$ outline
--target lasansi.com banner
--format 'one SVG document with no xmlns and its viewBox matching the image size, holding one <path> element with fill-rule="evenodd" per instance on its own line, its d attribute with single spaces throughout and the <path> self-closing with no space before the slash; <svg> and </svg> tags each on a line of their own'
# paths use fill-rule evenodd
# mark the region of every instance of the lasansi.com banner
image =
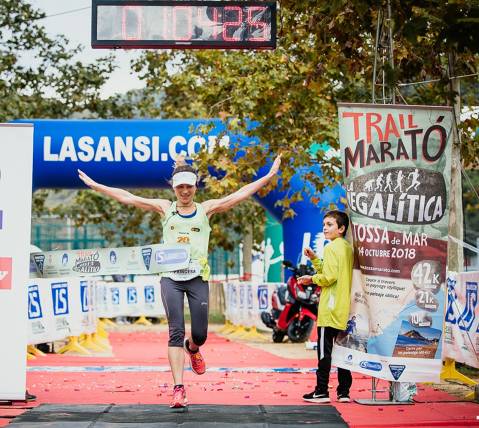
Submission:
<svg viewBox="0 0 479 428">
<path fill-rule="evenodd" d="M 354 242 L 355 262 L 352 287 L 350 317 L 346 332 L 338 338 L 333 355 L 333 364 L 376 377 L 392 381 L 422 382 L 439 380 L 441 368 L 441 347 L 444 315 L 448 224 L 448 198 L 450 182 L 452 131 L 452 110 L 440 107 L 355 104 L 339 104 L 339 131 L 344 177 Z"/>
</svg>

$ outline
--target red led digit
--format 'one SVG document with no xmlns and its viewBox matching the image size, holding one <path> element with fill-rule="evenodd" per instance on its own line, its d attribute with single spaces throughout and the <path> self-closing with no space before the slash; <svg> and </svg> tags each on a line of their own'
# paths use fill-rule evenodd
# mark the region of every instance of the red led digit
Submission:
<svg viewBox="0 0 479 428">
<path fill-rule="evenodd" d="M 241 27 L 243 15 L 242 17 L 242 11 L 241 7 L 235 6 L 227 6 L 224 8 L 224 12 L 225 16 L 228 11 L 237 12 L 237 21 L 223 22 L 223 30 L 222 32 L 223 36 L 223 40 L 228 41 L 239 41 L 241 40 L 240 36 L 234 36 L 234 31 L 232 37 L 228 37 L 228 29 L 231 27 L 237 27 L 237 29 Z"/>
<path fill-rule="evenodd" d="M 142 10 L 140 7 L 130 6 L 124 6 L 122 9 L 122 38 L 125 40 L 140 40 L 142 32 Z M 136 19 L 136 34 L 133 35 L 131 28 L 134 23 L 131 19 Z"/>
<path fill-rule="evenodd" d="M 201 7 L 201 6 L 197 8 L 197 19 L 203 31 L 203 37 L 205 37 L 205 31 L 210 39 L 217 39 L 218 33 L 218 14 L 216 6 L 211 8 L 208 7 Z M 208 9 L 210 9 L 211 16 L 212 20 L 208 15 Z"/>
<path fill-rule="evenodd" d="M 214 29 L 213 36 L 214 34 L 214 39 L 217 39 L 219 26 L 220 26 L 218 16 L 218 9 L 215 7 L 213 7 L 213 15 Z"/>
<path fill-rule="evenodd" d="M 263 41 L 267 40 L 266 33 L 266 23 L 259 20 L 262 18 L 262 14 L 266 9 L 266 7 L 258 6 L 252 6 L 248 8 L 247 15 L 247 21 L 248 25 L 251 29 L 250 34 L 254 35 L 254 31 L 260 30 L 262 36 L 252 37 L 249 38 L 249 41 Z M 255 18 L 255 12 L 259 12 Z"/>
<path fill-rule="evenodd" d="M 191 6 L 174 6 L 173 9 L 173 22 L 174 40 L 191 40 L 192 36 L 192 13 Z M 185 33 L 184 23 L 181 27 L 182 31 L 185 34 L 182 36 L 177 34 L 177 14 L 181 11 L 186 11 L 186 18 L 187 22 L 186 27 L 187 27 Z"/>
<path fill-rule="evenodd" d="M 163 12 L 163 23 L 162 28 L 163 38 L 164 40 L 168 40 L 169 39 L 168 35 L 168 31 L 169 15 L 168 17 L 170 10 L 171 9 L 168 7 L 162 8 Z"/>
</svg>

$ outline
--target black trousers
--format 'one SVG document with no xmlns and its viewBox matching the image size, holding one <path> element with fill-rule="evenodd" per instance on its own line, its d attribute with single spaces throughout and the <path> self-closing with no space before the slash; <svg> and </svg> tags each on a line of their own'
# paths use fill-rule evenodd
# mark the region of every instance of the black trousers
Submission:
<svg viewBox="0 0 479 428">
<path fill-rule="evenodd" d="M 331 356 L 334 342 L 336 337 L 341 331 L 332 327 L 318 327 L 318 344 L 317 348 L 318 358 L 318 368 L 316 372 L 317 380 L 316 391 L 323 394 L 328 394 L 328 387 L 331 365 Z M 349 395 L 349 391 L 352 384 L 352 376 L 350 371 L 338 367 L 338 378 L 339 384 L 337 388 L 337 395 Z"/>
<path fill-rule="evenodd" d="M 168 321 L 169 331 L 169 336 L 168 347 L 183 347 L 183 342 L 185 335 L 184 306 L 184 299 L 185 293 L 188 300 L 191 318 L 191 339 L 195 345 L 200 346 L 204 344 L 207 338 L 208 320 L 209 286 L 207 281 L 203 281 L 200 276 L 187 281 L 175 281 L 166 277 L 162 277 L 160 281 L 161 285 L 161 295 Z"/>
</svg>

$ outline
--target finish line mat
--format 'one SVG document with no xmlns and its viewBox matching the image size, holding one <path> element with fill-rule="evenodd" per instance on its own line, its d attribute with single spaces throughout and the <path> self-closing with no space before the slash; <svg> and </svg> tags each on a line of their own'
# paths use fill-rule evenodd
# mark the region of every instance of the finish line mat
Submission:
<svg viewBox="0 0 479 428">
<path fill-rule="evenodd" d="M 328 405 L 292 406 L 264 406 L 192 405 L 186 410 L 171 409 L 163 405 L 73 405 L 43 404 L 15 418 L 9 426 L 30 428 L 68 428 L 103 428 L 136 427 L 140 428 L 161 427 L 222 427 L 233 426 L 237 428 L 248 428 L 269 427 L 273 428 L 315 426 L 336 428 L 348 426 L 334 406 Z"/>
</svg>

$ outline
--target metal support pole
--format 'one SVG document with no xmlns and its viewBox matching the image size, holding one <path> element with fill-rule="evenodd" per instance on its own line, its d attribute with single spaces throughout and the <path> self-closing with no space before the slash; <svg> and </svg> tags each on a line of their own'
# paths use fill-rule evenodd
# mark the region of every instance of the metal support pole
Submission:
<svg viewBox="0 0 479 428">
<path fill-rule="evenodd" d="M 376 395 L 379 392 L 387 392 L 387 390 L 378 390 L 377 386 L 379 379 L 372 377 L 372 385 L 371 389 L 372 397 L 371 399 L 359 399 L 353 400 L 359 404 L 368 405 L 379 405 L 383 406 L 390 405 L 409 405 L 414 404 L 413 402 L 403 401 L 397 401 L 393 390 L 389 390 L 389 399 L 378 399 Z"/>
<path fill-rule="evenodd" d="M 394 105 L 396 101 L 395 94 L 395 88 L 387 85 L 386 80 L 386 65 L 389 64 L 390 68 L 394 71 L 394 61 L 393 26 L 390 0 L 387 0 L 386 7 L 387 18 L 384 18 L 384 13 L 382 9 L 378 9 L 378 14 L 376 31 L 375 50 L 373 69 L 372 102 L 377 104 L 376 91 L 376 86 L 380 86 L 382 90 L 382 103 L 386 104 L 390 103 Z M 408 402 L 397 401 L 393 389 L 393 382 L 390 386 L 390 390 L 389 399 L 377 399 L 376 393 L 381 392 L 386 392 L 386 390 L 377 390 L 377 383 L 379 379 L 372 377 L 372 385 L 371 389 L 372 399 L 356 399 L 355 401 L 360 404 L 371 405 L 409 405 L 414 403 Z M 380 82 L 377 81 L 378 71 L 378 61 L 381 60 Z"/>
<path fill-rule="evenodd" d="M 395 104 L 396 100 L 395 92 L 395 88 L 389 85 L 387 81 L 386 72 L 387 65 L 394 71 L 394 55 L 393 32 L 393 24 L 390 0 L 387 0 L 385 8 L 380 8 L 378 11 L 376 31 L 375 50 L 373 68 L 372 99 L 372 103 Z M 380 87 L 381 91 L 381 98 L 377 98 L 376 86 Z"/>
</svg>

